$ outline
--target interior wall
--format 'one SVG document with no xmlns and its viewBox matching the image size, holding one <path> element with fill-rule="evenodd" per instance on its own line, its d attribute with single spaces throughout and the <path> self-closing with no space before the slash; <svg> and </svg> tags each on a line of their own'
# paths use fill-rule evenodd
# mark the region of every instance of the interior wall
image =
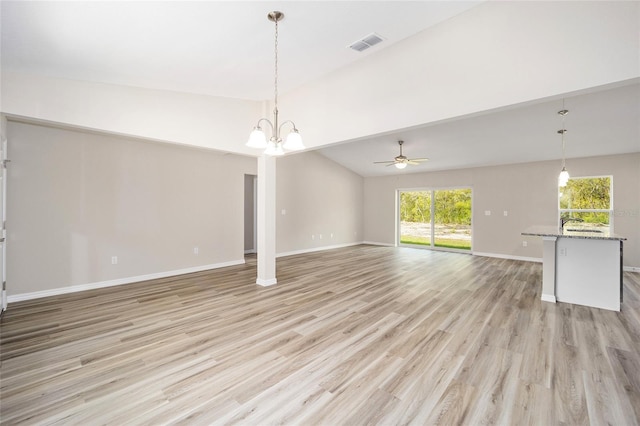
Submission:
<svg viewBox="0 0 640 426">
<path fill-rule="evenodd" d="M 315 152 L 306 152 L 277 158 L 276 167 L 276 251 L 279 255 L 294 252 L 356 243 L 362 241 L 363 233 L 363 178 L 351 171 Z"/>
<path fill-rule="evenodd" d="M 404 173 L 393 176 L 364 178 L 364 240 L 369 242 L 395 245 L 396 190 L 401 189 L 424 188 L 442 188 L 468 186 L 473 188 L 473 252 L 519 258 L 542 258 L 542 238 L 521 236 L 521 232 L 533 225 L 558 226 L 557 178 L 560 166 L 559 161 L 540 162 L 425 173 Z M 640 153 L 623 155 L 574 159 L 567 159 L 567 167 L 572 177 L 602 176 L 613 175 L 614 232 L 628 238 L 624 243 L 624 266 L 640 267 Z M 522 241 L 527 241 L 527 247 L 523 247 Z"/>
<path fill-rule="evenodd" d="M 8 295 L 15 295 L 199 267 L 244 261 L 243 226 L 244 174 L 257 174 L 255 158 L 106 135 L 8 121 L 8 138 L 11 160 L 8 179 L 8 246 L 7 263 Z M 117 264 L 112 264 L 112 257 L 117 257 Z"/>
</svg>

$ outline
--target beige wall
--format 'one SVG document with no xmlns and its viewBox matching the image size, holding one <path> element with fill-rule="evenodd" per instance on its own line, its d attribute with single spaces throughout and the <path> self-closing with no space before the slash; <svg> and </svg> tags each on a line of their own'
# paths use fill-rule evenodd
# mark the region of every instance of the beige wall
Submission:
<svg viewBox="0 0 640 426">
<path fill-rule="evenodd" d="M 241 261 L 244 251 L 245 174 L 256 174 L 257 163 L 255 158 L 221 154 L 211 151 L 9 121 L 7 130 L 10 156 L 8 183 L 8 226 L 7 282 L 10 296 Z M 365 179 L 313 151 L 277 159 L 277 253 L 282 254 L 367 241 L 394 244 L 395 189 L 471 186 L 474 192 L 474 252 L 536 259 L 542 256 L 540 240 L 519 235 L 522 230 L 533 224 L 557 224 L 556 183 L 559 163 L 555 161 Z M 573 176 L 614 175 L 614 231 L 629 238 L 625 245 L 625 265 L 640 267 L 640 153 L 628 155 L 568 160 L 568 167 Z M 112 256 L 118 256 L 118 265 L 111 265 Z M 491 210 L 492 216 L 484 216 L 484 210 Z M 522 240 L 528 240 L 528 247 L 522 247 Z"/>
<path fill-rule="evenodd" d="M 8 180 L 8 236 L 7 277 L 9 295 L 22 294 L 243 260 L 244 251 L 244 174 L 256 174 L 256 162 L 254 158 L 111 136 L 59 129 L 10 121 L 8 125 L 9 152 L 11 157 Z M 118 265 L 112 265 L 111 257 L 118 256 Z M 194 254 L 194 247 L 198 247 L 199 254 Z"/>
<path fill-rule="evenodd" d="M 311 250 L 323 247 L 349 244 L 362 241 L 363 231 L 362 223 L 363 215 L 363 178 L 338 164 L 315 152 L 307 152 L 278 158 L 276 170 L 276 250 L 278 254 L 288 253 L 296 251 Z M 284 209 L 287 214 L 281 214 Z"/>
<path fill-rule="evenodd" d="M 416 174 L 402 174 L 391 177 L 378 177 L 366 178 L 364 184 L 364 241 L 394 245 L 395 233 L 395 194 L 397 189 L 428 188 L 443 188 L 464 186 L 473 187 L 473 252 L 513 257 L 542 258 L 542 245 L 539 238 L 520 236 L 521 232 L 531 225 L 556 225 L 558 221 L 557 198 L 557 176 L 559 172 L 559 161 L 541 162 Z M 624 262 L 625 266 L 640 267 L 640 153 L 623 155 L 577 159 L 569 159 L 566 165 L 572 177 L 612 175 L 614 188 L 614 232 L 626 237 Z M 521 246 L 524 239 L 529 243 L 527 247 Z M 484 215 L 487 210 L 492 212 L 490 216 Z M 506 209 L 508 216 L 502 214 Z"/>
</svg>

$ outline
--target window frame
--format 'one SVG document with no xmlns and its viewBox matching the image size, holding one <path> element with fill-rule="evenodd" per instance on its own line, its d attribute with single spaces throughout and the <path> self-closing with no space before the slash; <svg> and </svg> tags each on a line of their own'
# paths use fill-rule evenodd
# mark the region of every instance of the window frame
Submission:
<svg viewBox="0 0 640 426">
<path fill-rule="evenodd" d="M 560 205 L 561 195 L 561 189 L 564 187 L 559 187 L 557 196 L 558 218 L 558 223 L 559 223 L 564 213 L 608 213 L 609 217 L 609 222 L 608 226 L 610 235 L 614 233 L 614 210 L 613 175 L 597 175 L 595 176 L 584 176 L 570 177 L 569 181 L 573 180 L 607 178 L 609 179 L 609 209 L 562 209 Z"/>
</svg>

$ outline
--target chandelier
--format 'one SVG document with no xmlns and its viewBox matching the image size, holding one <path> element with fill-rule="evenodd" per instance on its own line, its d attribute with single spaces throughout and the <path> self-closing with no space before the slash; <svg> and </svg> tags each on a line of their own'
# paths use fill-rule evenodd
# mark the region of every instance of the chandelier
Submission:
<svg viewBox="0 0 640 426">
<path fill-rule="evenodd" d="M 563 102 L 563 109 L 557 113 L 562 116 L 562 129 L 557 131 L 557 133 L 561 134 L 562 148 L 562 169 L 559 175 L 558 180 L 558 187 L 565 187 L 568 182 L 570 177 L 568 171 L 566 170 L 565 157 L 565 141 L 564 137 L 567 130 L 565 129 L 564 118 L 569 111 L 566 109 L 564 109 L 564 99 Z"/>
<path fill-rule="evenodd" d="M 305 148 L 300 135 L 293 121 L 289 120 L 279 124 L 278 117 L 278 22 L 284 18 L 284 14 L 279 11 L 274 11 L 267 15 L 268 19 L 275 23 L 275 80 L 273 122 L 265 118 L 261 118 L 257 123 L 250 135 L 249 139 L 246 145 L 251 148 L 264 149 L 264 154 L 267 155 L 277 156 L 284 155 L 285 150 L 301 150 Z M 281 136 L 282 127 L 287 124 L 291 124 L 292 128 L 283 144 Z M 268 140 L 261 126 L 262 123 L 267 123 L 271 130 L 271 136 Z"/>
</svg>

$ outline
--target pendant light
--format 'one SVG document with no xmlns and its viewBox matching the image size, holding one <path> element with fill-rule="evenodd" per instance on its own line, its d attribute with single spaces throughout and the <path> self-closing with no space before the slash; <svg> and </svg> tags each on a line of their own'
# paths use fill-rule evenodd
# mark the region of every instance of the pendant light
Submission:
<svg viewBox="0 0 640 426">
<path fill-rule="evenodd" d="M 568 171 L 566 170 L 565 151 L 565 134 L 567 131 L 564 123 L 565 117 L 569 111 L 566 109 L 564 109 L 564 99 L 563 102 L 563 109 L 557 112 L 562 116 L 562 129 L 557 131 L 557 133 L 561 134 L 562 148 L 562 169 L 559 175 L 558 180 L 558 187 L 565 187 L 568 182 L 570 177 Z"/>
<path fill-rule="evenodd" d="M 300 135 L 293 121 L 288 120 L 279 125 L 278 118 L 278 22 L 284 18 L 284 14 L 279 11 L 274 11 L 267 14 L 268 19 L 275 23 L 275 78 L 273 122 L 265 118 L 259 120 L 251 133 L 248 141 L 246 145 L 253 148 L 264 149 L 264 155 L 279 156 L 284 155 L 285 150 L 300 150 L 305 148 Z M 281 136 L 282 127 L 286 124 L 291 124 L 292 129 L 283 144 Z M 271 129 L 271 136 L 268 141 L 264 132 L 261 126 L 261 122 L 266 122 Z"/>
</svg>

